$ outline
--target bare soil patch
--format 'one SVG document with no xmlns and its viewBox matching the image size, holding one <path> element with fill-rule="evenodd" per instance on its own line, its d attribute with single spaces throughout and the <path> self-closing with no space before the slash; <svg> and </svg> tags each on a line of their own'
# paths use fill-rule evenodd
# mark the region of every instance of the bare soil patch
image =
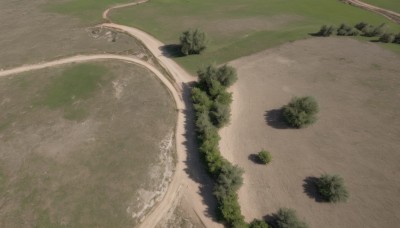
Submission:
<svg viewBox="0 0 400 228">
<path fill-rule="evenodd" d="M 345 38 L 315 38 L 288 44 L 248 57 L 231 62 L 238 69 L 239 79 L 233 89 L 233 112 L 231 125 L 221 131 L 221 150 L 227 158 L 245 169 L 245 183 L 240 192 L 240 202 L 247 221 L 276 212 L 279 207 L 292 207 L 313 227 L 396 227 L 400 222 L 400 184 L 397 180 L 400 173 L 400 140 L 400 107 L 398 103 L 400 95 L 400 58 L 394 53 L 387 51 L 372 43 L 365 43 Z M 279 109 L 290 101 L 292 96 L 312 95 L 318 100 L 321 109 L 317 123 L 305 129 L 290 129 L 279 119 Z M 350 193 L 350 198 L 347 203 L 333 204 L 321 203 L 308 181 L 326 172 L 339 174 L 343 177 Z M 271 152 L 274 160 L 267 166 L 256 165 L 249 157 L 263 148 Z"/>
<path fill-rule="evenodd" d="M 136 55 L 142 58 L 152 58 L 149 54 L 137 40 L 128 35 L 121 33 L 116 33 L 106 29 L 101 30 L 93 28 L 94 24 L 88 24 L 73 16 L 67 16 L 55 13 L 51 13 L 45 10 L 46 6 L 55 2 L 50 0 L 37 1 L 25 0 L 16 1 L 8 0 L 4 0 L 0 2 L 0 30 L 2 34 L 0 41 L 0 69 L 24 64 L 35 63 L 72 55 L 89 53 L 92 54 L 106 53 Z"/>
</svg>

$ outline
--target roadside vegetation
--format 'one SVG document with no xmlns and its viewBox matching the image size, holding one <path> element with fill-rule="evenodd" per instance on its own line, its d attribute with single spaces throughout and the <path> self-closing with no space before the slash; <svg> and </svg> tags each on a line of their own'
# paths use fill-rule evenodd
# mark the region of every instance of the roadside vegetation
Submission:
<svg viewBox="0 0 400 228">
<path fill-rule="evenodd" d="M 181 34 L 180 39 L 181 50 L 182 54 L 187 55 L 195 54 L 199 54 L 206 49 L 207 39 L 207 35 L 203 32 L 198 29 L 194 29 L 196 30 L 189 30 L 185 31 Z"/>
<path fill-rule="evenodd" d="M 338 36 L 356 36 L 360 35 L 364 37 L 371 38 L 375 39 L 370 41 L 377 41 L 383 43 L 389 43 L 400 44 L 400 32 L 397 34 L 387 31 L 387 27 L 384 23 L 377 26 L 372 25 L 364 22 L 360 22 L 352 26 L 347 25 L 342 23 L 338 28 L 332 26 L 323 25 L 320 30 L 312 35 L 324 37 L 328 37 L 335 34 Z"/>
</svg>

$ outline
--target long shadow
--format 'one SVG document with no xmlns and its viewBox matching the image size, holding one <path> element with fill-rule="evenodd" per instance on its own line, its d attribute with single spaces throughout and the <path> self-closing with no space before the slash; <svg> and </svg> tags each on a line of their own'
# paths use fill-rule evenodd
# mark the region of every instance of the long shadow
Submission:
<svg viewBox="0 0 400 228">
<path fill-rule="evenodd" d="M 177 44 L 167 44 L 169 45 L 165 45 L 159 48 L 162 52 L 162 55 L 167 57 L 170 58 L 177 58 L 185 56 L 181 51 L 181 45 Z"/>
<path fill-rule="evenodd" d="M 317 202 L 326 202 L 322 196 L 318 193 L 317 186 L 316 184 L 318 180 L 318 178 L 314 177 L 308 177 L 304 179 L 303 187 L 304 191 L 307 195 L 308 196 L 313 199 Z"/>
<path fill-rule="evenodd" d="M 250 154 L 248 157 L 248 159 L 256 164 L 264 165 L 266 164 L 263 164 L 261 160 L 259 158 L 257 154 Z"/>
<path fill-rule="evenodd" d="M 196 138 L 195 125 L 195 115 L 190 95 L 193 84 L 186 84 L 182 84 L 183 92 L 183 98 L 186 108 L 183 112 L 186 118 L 185 127 L 185 135 L 186 140 L 184 144 L 187 148 L 188 153 L 187 155 L 187 159 L 185 162 L 187 167 L 185 171 L 192 180 L 199 184 L 200 188 L 198 193 L 202 196 L 203 202 L 207 207 L 206 211 L 204 212 L 206 216 L 208 216 L 213 220 L 218 222 L 217 217 L 217 200 L 213 194 L 214 182 L 206 170 L 206 168 L 199 151 L 197 142 Z"/>
<path fill-rule="evenodd" d="M 264 115 L 266 123 L 270 126 L 277 129 L 290 129 L 291 127 L 287 125 L 283 119 L 282 114 L 282 109 L 272 109 L 274 110 L 270 110 L 266 111 Z"/>
</svg>

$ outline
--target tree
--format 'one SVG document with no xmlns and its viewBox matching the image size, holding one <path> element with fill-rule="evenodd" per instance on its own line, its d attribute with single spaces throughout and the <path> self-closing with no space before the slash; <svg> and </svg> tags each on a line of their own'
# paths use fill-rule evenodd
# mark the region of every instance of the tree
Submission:
<svg viewBox="0 0 400 228">
<path fill-rule="evenodd" d="M 230 118 L 231 114 L 231 110 L 229 105 L 221 104 L 217 102 L 216 101 L 211 109 L 210 114 L 210 116 L 211 120 L 216 127 L 220 128 L 224 126 L 229 123 Z"/>
<path fill-rule="evenodd" d="M 208 87 L 209 89 L 210 85 L 215 81 L 218 81 L 221 85 L 225 87 L 229 87 L 234 84 L 237 80 L 237 74 L 236 69 L 232 67 L 227 65 L 224 65 L 220 67 L 216 67 L 214 63 L 204 68 L 198 70 L 197 72 L 199 79 L 199 83 L 201 87 Z"/>
<path fill-rule="evenodd" d="M 282 208 L 278 210 L 276 217 L 276 227 L 279 228 L 308 228 L 309 226 L 303 221 L 302 221 L 298 218 L 295 210 L 286 208 Z"/>
<path fill-rule="evenodd" d="M 372 25 L 367 26 L 362 29 L 363 35 L 369 37 L 375 37 L 383 35 L 385 28 L 385 24 L 383 23 L 377 27 L 371 26 Z"/>
<path fill-rule="evenodd" d="M 217 79 L 223 86 L 228 87 L 229 87 L 234 84 L 237 80 L 237 74 L 236 69 L 232 67 L 225 64 L 222 67 L 218 68 L 216 78 L 217 76 Z"/>
<path fill-rule="evenodd" d="M 289 125 L 293 127 L 300 128 L 304 127 L 313 123 L 317 120 L 316 115 L 319 111 L 319 107 L 318 104 L 314 98 L 309 96 L 304 97 L 297 97 L 293 98 L 289 104 L 283 107 L 283 116 L 285 120 Z"/>
<path fill-rule="evenodd" d="M 222 198 L 226 196 L 236 192 L 242 186 L 243 182 L 243 178 L 242 176 L 244 172 L 241 168 L 236 165 L 233 165 L 228 162 L 224 162 L 226 163 L 221 167 L 221 171 L 217 179 L 217 184 L 214 195 L 215 194 L 217 198 Z"/>
<path fill-rule="evenodd" d="M 258 154 L 258 159 L 262 162 L 260 163 L 266 164 L 270 163 L 272 159 L 272 157 L 270 153 L 271 152 L 269 152 L 265 150 L 261 150 Z"/>
<path fill-rule="evenodd" d="M 400 44 L 400 33 L 398 33 L 395 37 L 393 43 L 395 43 Z"/>
<path fill-rule="evenodd" d="M 351 27 L 345 24 L 341 24 L 339 28 L 337 30 L 337 35 L 340 36 L 356 36 L 360 33 L 359 32 L 355 30 Z"/>
<path fill-rule="evenodd" d="M 315 35 L 324 37 L 328 37 L 328 36 L 332 35 L 335 29 L 333 26 L 329 26 L 329 27 L 325 25 L 323 25 L 320 29 Z"/>
<path fill-rule="evenodd" d="M 249 228 L 268 228 L 268 224 L 263 220 L 254 219 L 249 225 Z"/>
<path fill-rule="evenodd" d="M 184 55 L 199 54 L 206 49 L 207 39 L 207 35 L 203 32 L 198 29 L 194 29 L 196 30 L 188 30 L 183 32 L 180 37 L 181 49 L 181 51 Z"/>
<path fill-rule="evenodd" d="M 362 31 L 364 28 L 369 26 L 369 24 L 364 22 L 359 22 L 361 23 L 356 24 L 354 27 L 360 31 Z"/>
<path fill-rule="evenodd" d="M 382 35 L 379 39 L 380 42 L 386 43 L 390 43 L 394 42 L 395 38 L 395 35 L 390 33 L 386 33 Z"/>
<path fill-rule="evenodd" d="M 337 175 L 333 175 L 323 174 L 318 180 L 316 184 L 317 186 L 318 191 L 327 201 L 332 202 L 343 202 L 347 200 L 349 196 L 349 194 L 345 186 L 344 185 L 344 179 Z"/>
</svg>

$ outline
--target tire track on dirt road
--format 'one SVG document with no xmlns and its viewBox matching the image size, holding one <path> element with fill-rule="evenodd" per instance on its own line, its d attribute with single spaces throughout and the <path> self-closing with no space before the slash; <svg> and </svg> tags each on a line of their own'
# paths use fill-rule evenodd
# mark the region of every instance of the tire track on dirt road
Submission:
<svg viewBox="0 0 400 228">
<path fill-rule="evenodd" d="M 372 12 L 380 14 L 393 21 L 396 23 L 400 24 L 400 13 L 399 13 L 389 10 L 382 8 L 366 3 L 363 2 L 359 0 L 340 0 L 343 2 L 347 4 L 362 8 Z"/>
</svg>

